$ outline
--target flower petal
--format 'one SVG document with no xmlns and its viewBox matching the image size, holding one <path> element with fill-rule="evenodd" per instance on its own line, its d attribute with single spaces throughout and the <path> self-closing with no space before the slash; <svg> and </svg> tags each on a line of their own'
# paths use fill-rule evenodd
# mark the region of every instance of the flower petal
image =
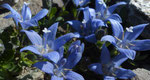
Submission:
<svg viewBox="0 0 150 80">
<path fill-rule="evenodd" d="M 98 19 L 93 19 L 92 22 L 92 29 L 93 33 L 100 27 L 105 26 L 105 24 L 102 20 Z"/>
<path fill-rule="evenodd" d="M 91 1 L 89 0 L 82 0 L 85 1 L 80 4 L 79 2 L 79 4 L 81 7 L 89 3 Z M 80 1 L 81 0 L 79 0 L 79 1 Z"/>
<path fill-rule="evenodd" d="M 38 35 L 35 31 L 31 30 L 29 31 L 25 30 L 21 30 L 21 32 L 25 32 L 28 37 L 34 46 L 35 45 L 42 45 L 42 39 L 39 34 Z"/>
<path fill-rule="evenodd" d="M 107 36 L 103 36 L 101 39 L 101 41 L 108 41 L 114 45 L 116 44 L 116 40 L 113 36 L 109 35 L 105 35 Z"/>
<path fill-rule="evenodd" d="M 101 14 L 102 16 L 107 6 L 106 5 L 104 1 L 102 0 L 95 0 L 96 8 L 96 12 L 100 12 Z"/>
<path fill-rule="evenodd" d="M 15 21 L 17 26 L 18 26 L 18 22 L 22 19 L 21 18 L 20 14 L 13 9 L 10 5 L 6 3 L 6 4 L 1 5 L 1 7 L 3 7 L 11 11 L 12 14 L 8 15 L 3 18 L 7 18 L 5 19 L 9 18 L 13 18 Z"/>
<path fill-rule="evenodd" d="M 64 47 L 63 46 L 59 48 L 60 59 L 63 58 L 64 51 Z"/>
<path fill-rule="evenodd" d="M 118 50 L 121 54 L 125 54 L 129 59 L 134 60 L 135 56 L 136 56 L 136 52 L 133 50 L 120 48 L 117 48 Z"/>
<path fill-rule="evenodd" d="M 63 77 L 58 77 L 54 75 L 52 77 L 51 75 L 51 80 L 64 80 Z"/>
<path fill-rule="evenodd" d="M 141 24 L 133 27 L 133 32 L 130 32 L 126 31 L 124 39 L 127 40 L 131 41 L 136 39 L 142 32 L 144 29 L 148 24 Z"/>
<path fill-rule="evenodd" d="M 43 57 L 49 60 L 55 62 L 53 63 L 57 63 L 60 59 L 60 56 L 58 52 L 54 51 L 47 53 L 42 55 Z"/>
<path fill-rule="evenodd" d="M 53 70 L 54 68 L 53 64 L 50 64 L 52 63 L 45 61 L 41 61 L 43 62 L 38 62 L 33 65 L 33 66 L 38 68 L 44 72 L 48 73 L 49 74 L 53 74 Z"/>
<path fill-rule="evenodd" d="M 27 21 L 21 22 L 20 23 L 23 29 L 27 29 L 31 26 L 38 26 L 38 22 L 35 20 L 32 19 Z"/>
<path fill-rule="evenodd" d="M 101 60 L 101 64 L 107 64 L 111 61 L 110 54 L 110 53 L 108 49 L 105 45 L 105 43 L 102 47 L 101 55 L 100 60 Z"/>
<path fill-rule="evenodd" d="M 73 1 L 77 8 L 79 5 L 79 0 L 73 0 Z"/>
<path fill-rule="evenodd" d="M 91 19 L 95 18 L 95 10 L 92 8 L 87 7 L 83 9 L 84 17 L 85 22 L 89 21 Z"/>
<path fill-rule="evenodd" d="M 71 71 L 69 71 L 66 75 L 66 80 L 84 80 L 83 76 L 75 72 Z"/>
<path fill-rule="evenodd" d="M 4 19 L 12 18 L 15 16 L 13 14 L 9 14 L 3 18 L 6 18 Z"/>
<path fill-rule="evenodd" d="M 41 53 L 32 45 L 25 47 L 21 49 L 20 48 L 20 52 L 27 50 L 28 50 L 38 55 L 41 55 Z"/>
<path fill-rule="evenodd" d="M 33 17 L 31 18 L 36 20 L 37 20 L 37 21 L 41 19 L 47 15 L 48 11 L 47 9 L 43 9 L 40 11 Z"/>
<path fill-rule="evenodd" d="M 63 66 L 64 68 L 65 63 L 66 65 L 67 59 L 66 58 L 62 58 L 62 59 L 58 61 L 57 66 L 62 68 Z"/>
<path fill-rule="evenodd" d="M 109 17 L 108 18 L 108 19 L 112 19 L 118 21 L 120 23 L 122 23 L 122 21 L 121 17 L 117 14 L 113 14 Z"/>
<path fill-rule="evenodd" d="M 117 21 L 112 19 L 107 19 L 110 21 L 113 33 L 113 35 L 119 38 L 120 39 L 122 39 L 123 33 L 124 32 L 123 29 L 122 25 Z"/>
<path fill-rule="evenodd" d="M 24 22 L 26 20 L 30 20 L 32 15 L 31 12 L 30 8 L 29 8 L 27 3 L 24 3 L 22 10 L 22 14 Z"/>
<path fill-rule="evenodd" d="M 132 46 L 131 44 L 130 49 L 131 49 L 139 51 L 143 51 L 150 50 L 150 39 L 145 39 L 147 40 L 135 40 L 130 43 L 134 45 Z"/>
<path fill-rule="evenodd" d="M 56 23 L 55 23 L 47 29 L 51 31 L 52 32 L 48 33 L 47 32 L 48 36 L 47 40 L 49 41 L 52 41 L 52 43 L 55 39 L 58 26 L 58 22 Z M 44 35 L 46 35 L 45 33 Z"/>
<path fill-rule="evenodd" d="M 74 34 L 72 33 L 68 33 L 58 38 L 54 41 L 54 50 L 57 50 L 67 42 L 71 40 L 73 38 L 78 37 Z"/>
<path fill-rule="evenodd" d="M 71 51 L 72 47 L 73 49 L 75 45 L 80 45 L 81 43 L 81 41 L 79 40 L 76 41 L 70 44 L 68 51 Z"/>
<path fill-rule="evenodd" d="M 114 11 L 118 6 L 128 4 L 125 2 L 121 2 L 117 3 L 113 5 L 108 8 L 109 12 L 112 14 Z"/>
<path fill-rule="evenodd" d="M 101 74 L 102 75 L 103 74 L 102 69 L 102 65 L 99 63 L 95 63 L 88 66 L 88 68 L 92 71 L 93 71 L 97 74 Z"/>
<path fill-rule="evenodd" d="M 115 77 L 108 76 L 104 76 L 104 80 L 115 80 Z"/>
<path fill-rule="evenodd" d="M 14 17 L 16 17 L 20 19 L 21 19 L 21 18 L 20 14 L 13 9 L 9 4 L 5 3 L 6 4 L 2 4 L 1 7 L 5 8 L 11 11 L 12 14 L 16 16 Z"/>
<path fill-rule="evenodd" d="M 70 54 L 67 59 L 67 62 L 65 66 L 66 68 L 70 68 L 70 69 L 74 67 L 80 60 L 81 59 L 84 48 L 84 44 L 81 45 L 81 46 L 77 44 L 75 44 L 70 50 L 69 52 Z"/>
<path fill-rule="evenodd" d="M 81 32 L 82 28 L 83 27 L 80 27 L 84 25 L 79 21 L 77 20 L 73 20 L 71 21 L 67 21 L 67 23 L 71 25 L 73 29 L 74 29 L 78 32 L 81 33 L 82 31 Z"/>
<path fill-rule="evenodd" d="M 128 59 L 129 58 L 125 56 L 127 55 L 121 53 L 121 54 L 118 55 L 113 58 L 113 60 L 112 60 L 115 65 L 115 67 L 119 67 L 122 63 Z"/>
<path fill-rule="evenodd" d="M 119 68 L 121 69 L 117 69 L 115 73 L 117 76 L 117 78 L 122 79 L 130 79 L 134 77 L 135 76 L 137 75 L 130 70 L 128 69 Z"/>
<path fill-rule="evenodd" d="M 92 35 L 85 36 L 85 40 L 92 43 L 96 43 L 97 42 L 96 35 L 94 34 L 90 34 Z"/>
</svg>

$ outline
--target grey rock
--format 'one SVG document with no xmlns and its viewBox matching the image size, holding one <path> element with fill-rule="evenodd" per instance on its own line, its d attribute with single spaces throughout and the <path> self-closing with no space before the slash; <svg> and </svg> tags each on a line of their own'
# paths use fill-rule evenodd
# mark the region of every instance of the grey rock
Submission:
<svg viewBox="0 0 150 80">
<path fill-rule="evenodd" d="M 20 75 L 18 77 L 17 75 L 17 80 L 44 80 L 44 73 L 38 69 L 35 68 L 23 67 L 23 69 Z"/>
<path fill-rule="evenodd" d="M 136 25 L 146 23 L 150 23 L 150 1 L 148 0 L 129 0 L 128 10 L 129 9 L 128 13 L 129 11 L 128 15 L 127 22 L 131 24 L 132 25 Z M 142 37 L 146 38 L 150 38 L 150 25 L 146 27 L 141 35 Z"/>
<path fill-rule="evenodd" d="M 137 76 L 131 79 L 132 80 L 150 80 L 150 71 L 143 68 L 138 68 L 132 71 L 137 75 Z"/>
<path fill-rule="evenodd" d="M 63 0 L 53 0 L 53 4 L 54 3 L 58 5 L 58 7 L 63 7 L 64 5 Z"/>
<path fill-rule="evenodd" d="M 14 4 L 10 2 L 9 1 L 9 0 L 2 0 L 5 1 L 1 4 L 5 3 L 9 3 L 13 8 L 19 12 L 21 12 L 22 7 L 24 2 L 30 3 L 29 6 L 31 10 L 32 14 L 33 15 L 37 14 L 42 8 L 42 0 L 11 0 L 12 1 L 16 1 L 16 4 Z M 4 19 L 3 17 L 9 14 L 11 12 L 5 12 L 5 9 L 4 8 L 0 8 L 1 13 L 0 11 L 1 15 L 0 13 L 0 23 L 1 21 L 0 28 L 0 32 L 1 32 L 7 27 L 11 26 L 15 26 L 15 24 L 13 20 L 11 19 Z"/>
<path fill-rule="evenodd" d="M 16 3 L 20 0 L 0 0 L 0 5 L 6 3 L 10 4 L 11 5 Z"/>
</svg>

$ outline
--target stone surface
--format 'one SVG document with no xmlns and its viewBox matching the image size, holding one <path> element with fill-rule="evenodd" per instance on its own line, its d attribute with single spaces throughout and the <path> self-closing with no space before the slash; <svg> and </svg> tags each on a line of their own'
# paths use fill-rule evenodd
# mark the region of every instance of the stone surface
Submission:
<svg viewBox="0 0 150 80">
<path fill-rule="evenodd" d="M 150 71 L 143 68 L 138 68 L 132 71 L 137 75 L 135 78 L 131 79 L 132 80 L 150 80 Z"/>
<path fill-rule="evenodd" d="M 63 7 L 64 3 L 63 4 L 63 0 L 53 0 L 53 4 L 54 3 L 58 5 L 58 7 Z"/>
<path fill-rule="evenodd" d="M 10 4 L 11 5 L 12 5 L 18 2 L 20 0 L 0 0 L 0 5 L 6 3 Z"/>
<path fill-rule="evenodd" d="M 127 23 L 130 23 L 132 25 L 136 25 L 146 23 L 150 23 L 150 0 L 127 0 L 129 1 L 128 10 L 129 8 L 128 12 L 130 12 L 128 14 Z M 143 36 L 141 37 L 148 38 L 150 39 L 150 25 L 146 27 L 141 35 Z"/>
<path fill-rule="evenodd" d="M 23 67 L 23 69 L 20 75 L 18 77 L 17 75 L 17 80 L 44 80 L 44 73 L 38 69 L 36 68 Z"/>
<path fill-rule="evenodd" d="M 16 10 L 20 13 L 24 2 L 26 2 L 30 3 L 29 6 L 31 10 L 32 14 L 33 15 L 34 15 L 39 12 L 42 8 L 42 0 L 17 0 L 19 1 L 15 0 L 11 0 L 12 2 L 15 1 L 17 1 L 15 3 L 17 4 L 14 4 L 10 2 L 9 1 L 9 0 L 3 0 L 4 2 L 3 3 L 7 2 L 5 3 L 9 2 L 8 3 Z M 0 23 L 1 21 L 0 28 L 0 32 L 2 32 L 4 28 L 5 29 L 7 27 L 11 26 L 15 26 L 15 25 L 12 19 L 4 19 L 2 18 L 11 12 L 5 12 L 7 11 L 3 8 L 0 8 L 0 12 L 1 10 L 0 15 Z"/>
</svg>

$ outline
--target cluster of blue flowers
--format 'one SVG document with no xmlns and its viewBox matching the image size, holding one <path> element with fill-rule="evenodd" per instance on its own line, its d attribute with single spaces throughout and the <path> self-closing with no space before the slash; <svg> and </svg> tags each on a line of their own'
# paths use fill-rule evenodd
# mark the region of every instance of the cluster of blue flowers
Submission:
<svg viewBox="0 0 150 80">
<path fill-rule="evenodd" d="M 127 28 L 125 32 L 124 31 L 122 25 L 121 26 L 122 21 L 121 17 L 117 14 L 113 13 L 117 6 L 123 5 L 127 4 L 124 2 L 120 2 L 111 6 L 108 8 L 103 0 L 95 0 L 95 9 L 88 7 L 83 7 L 86 5 L 91 1 L 89 0 L 73 0 L 75 6 L 80 7 L 78 10 L 83 12 L 84 17 L 82 22 L 75 20 L 68 21 L 66 22 L 72 26 L 72 27 L 76 32 L 72 33 L 68 33 L 55 39 L 58 26 L 58 22 L 55 23 L 47 29 L 48 28 L 44 28 L 43 33 L 44 33 L 42 38 L 37 32 L 36 32 L 32 30 L 27 30 L 29 27 L 34 26 L 38 26 L 38 20 L 42 19 L 43 17 L 47 15 L 48 11 L 47 9 L 43 9 L 33 17 L 31 18 L 32 14 L 30 8 L 28 7 L 28 3 L 24 3 L 22 10 L 21 15 L 12 8 L 9 4 L 5 4 L 1 5 L 3 7 L 11 11 L 11 14 L 8 15 L 3 18 L 9 19 L 7 18 L 13 18 L 16 23 L 16 26 L 20 26 L 17 24 L 20 24 L 22 28 L 21 32 L 24 32 L 32 43 L 32 45 L 27 46 L 23 48 L 19 51 L 22 51 L 28 50 L 42 57 L 47 59 L 49 61 L 44 61 L 35 63 L 33 66 L 38 68 L 44 72 L 50 74 L 51 76 L 51 80 L 65 80 L 63 79 L 72 80 L 84 80 L 84 78 L 79 74 L 73 71 L 72 69 L 80 60 L 82 56 L 82 54 L 84 50 L 84 43 L 83 43 L 79 40 L 76 41 L 71 44 L 68 50 L 69 56 L 65 59 L 63 55 L 64 51 L 64 47 L 63 47 L 66 43 L 74 38 L 83 38 L 87 41 L 92 43 L 96 43 L 98 41 L 110 42 L 119 52 L 115 57 L 111 59 L 110 53 L 106 46 L 105 47 L 105 43 L 103 44 L 100 58 L 100 63 L 94 63 L 88 66 L 89 69 L 97 74 L 104 75 L 104 80 L 115 80 L 116 78 L 123 79 L 128 79 L 133 77 L 136 76 L 131 70 L 122 68 L 120 66 L 122 63 L 128 59 L 134 60 L 134 59 L 136 55 L 136 51 L 141 51 L 150 50 L 150 41 L 149 39 L 143 40 L 135 40 L 142 32 L 144 29 L 148 24 L 142 24 L 135 26 Z M 100 35 L 96 33 L 99 28 L 103 27 L 108 28 L 108 22 L 110 22 L 112 31 L 114 33 L 111 35 L 104 35 L 100 40 L 95 36 Z"/>
</svg>

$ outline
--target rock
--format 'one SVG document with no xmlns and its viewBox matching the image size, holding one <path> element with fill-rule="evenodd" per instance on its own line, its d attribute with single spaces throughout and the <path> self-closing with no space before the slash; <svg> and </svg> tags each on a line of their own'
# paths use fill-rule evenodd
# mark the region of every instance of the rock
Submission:
<svg viewBox="0 0 150 80">
<path fill-rule="evenodd" d="M 129 0 L 128 10 L 129 9 L 127 12 L 130 12 L 128 14 L 127 23 L 130 23 L 132 25 L 136 25 L 146 23 L 150 23 L 150 1 L 148 0 Z M 150 38 L 150 25 L 146 27 L 141 35 L 142 37 L 146 38 Z"/>
<path fill-rule="evenodd" d="M 35 68 L 23 67 L 23 69 L 20 75 L 18 77 L 17 75 L 17 80 L 44 80 L 44 73 L 38 69 Z"/>
<path fill-rule="evenodd" d="M 5 4 L 3 3 L 7 3 L 11 5 L 16 3 L 20 0 L 0 0 L 0 5 Z"/>
<path fill-rule="evenodd" d="M 136 77 L 131 79 L 132 80 L 150 80 L 150 71 L 143 68 L 138 68 L 132 71 L 137 75 Z"/>
<path fill-rule="evenodd" d="M 42 8 L 42 0 L 6 0 L 2 0 L 5 1 L 1 4 L 6 3 L 8 3 L 16 10 L 20 13 L 24 2 L 26 2 L 30 3 L 29 6 L 31 10 L 32 14 L 33 15 L 37 14 Z M 4 28 L 5 29 L 7 27 L 11 26 L 15 26 L 15 24 L 13 20 L 11 19 L 4 19 L 3 17 L 9 14 L 11 12 L 5 12 L 7 11 L 3 8 L 0 8 L 1 12 L 0 13 L 0 20 L 1 24 L 0 25 L 0 32 L 2 32 Z M 17 4 L 13 5 L 13 3 L 9 2 L 9 1 L 13 1 L 11 2 L 15 1 L 13 2 Z"/>
<path fill-rule="evenodd" d="M 58 5 L 58 7 L 63 7 L 64 4 L 62 0 L 53 0 L 53 3 Z"/>
</svg>

